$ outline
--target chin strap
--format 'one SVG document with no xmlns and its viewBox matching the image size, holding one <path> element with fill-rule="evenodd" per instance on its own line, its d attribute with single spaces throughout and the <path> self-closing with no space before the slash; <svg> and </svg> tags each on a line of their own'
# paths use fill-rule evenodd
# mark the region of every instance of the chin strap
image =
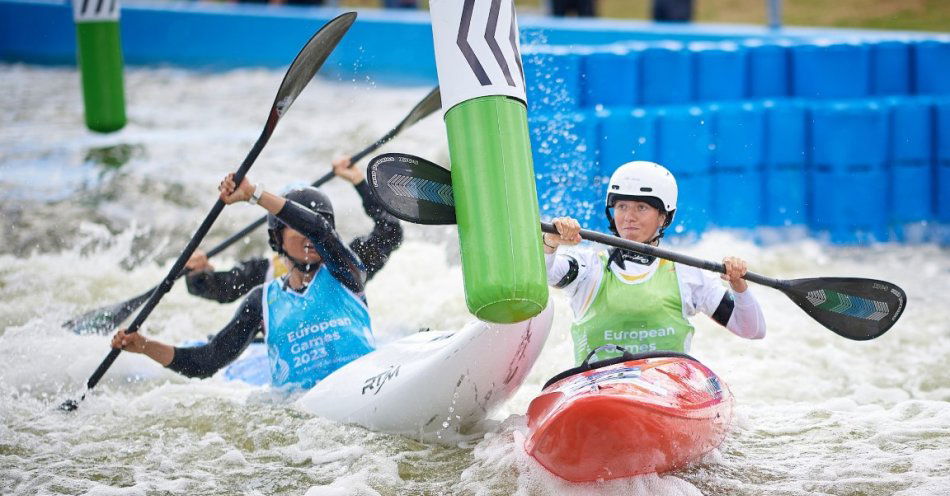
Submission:
<svg viewBox="0 0 950 496">
<path fill-rule="evenodd" d="M 657 257 L 618 248 L 610 248 L 607 264 L 616 263 L 622 269 L 626 269 L 625 262 L 629 261 L 637 264 L 646 266 L 650 265 L 655 261 Z M 662 235 L 662 228 L 659 234 L 646 244 L 657 246 Z"/>
<path fill-rule="evenodd" d="M 288 253 L 284 253 L 281 255 L 291 262 L 293 268 L 301 272 L 309 274 L 317 271 L 322 264 L 322 261 L 307 263 L 302 262 L 292 257 Z"/>
</svg>

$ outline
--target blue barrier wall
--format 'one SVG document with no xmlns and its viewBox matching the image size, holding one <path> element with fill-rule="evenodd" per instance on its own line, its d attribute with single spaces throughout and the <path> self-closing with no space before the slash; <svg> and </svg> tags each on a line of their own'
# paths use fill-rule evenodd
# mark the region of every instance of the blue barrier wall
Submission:
<svg viewBox="0 0 950 496">
<path fill-rule="evenodd" d="M 673 232 L 693 236 L 711 227 L 749 229 L 765 226 L 800 226 L 834 242 L 928 239 L 917 227 L 950 222 L 950 36 L 940 34 L 798 28 L 775 31 L 753 26 L 666 25 L 632 21 L 572 20 L 520 16 L 520 22 L 531 131 L 541 208 L 545 216 L 572 214 L 594 229 L 607 229 L 602 209 L 606 180 L 617 166 L 631 160 L 655 160 L 671 168 L 680 181 L 681 197 Z M 285 66 L 315 29 L 339 13 L 340 9 L 228 4 L 164 4 L 123 6 L 121 27 L 125 60 L 130 65 L 166 64 L 205 69 Z M 436 80 L 431 31 L 426 12 L 361 10 L 359 20 L 326 64 L 325 75 L 399 84 L 433 84 Z M 75 64 L 75 35 L 68 3 L 50 1 L 0 0 L 0 60 L 48 64 Z"/>
</svg>

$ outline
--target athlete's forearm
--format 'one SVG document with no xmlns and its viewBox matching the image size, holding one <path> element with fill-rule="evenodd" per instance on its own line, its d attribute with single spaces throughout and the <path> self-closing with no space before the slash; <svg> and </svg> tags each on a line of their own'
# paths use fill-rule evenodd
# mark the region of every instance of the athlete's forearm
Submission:
<svg viewBox="0 0 950 496">
<path fill-rule="evenodd" d="M 176 350 L 170 345 L 154 340 L 145 337 L 144 349 L 140 352 L 162 365 L 167 367 L 172 361 Z"/>
<path fill-rule="evenodd" d="M 262 315 L 261 288 L 255 288 L 248 296 L 229 323 L 205 345 L 193 347 L 174 347 L 174 355 L 167 365 L 168 368 L 188 377 L 209 377 L 237 358 L 250 343 L 255 335 L 263 328 Z"/>
<path fill-rule="evenodd" d="M 359 237 L 350 242 L 350 247 L 363 263 L 369 280 L 385 265 L 390 255 L 399 247 L 403 238 L 403 230 L 399 221 L 383 210 L 371 193 L 367 184 L 364 180 L 355 186 L 362 199 L 364 211 L 374 221 L 374 228 L 368 236 Z"/>
<path fill-rule="evenodd" d="M 245 260 L 228 271 L 206 271 L 189 274 L 186 278 L 186 283 L 189 293 L 200 297 L 217 301 L 221 303 L 230 303 L 240 298 L 253 288 L 265 282 L 270 263 L 269 259 L 261 258 Z"/>
<path fill-rule="evenodd" d="M 326 218 L 321 215 L 291 201 L 287 201 L 281 210 L 276 214 L 279 219 L 311 240 L 332 275 L 354 293 L 362 293 L 365 289 L 366 273 L 362 263 L 355 253 L 341 241 L 337 233 Z"/>
<path fill-rule="evenodd" d="M 726 327 L 732 332 L 737 335 L 749 339 L 763 339 L 766 333 L 766 324 L 761 308 L 756 299 L 752 294 L 751 289 L 748 289 L 741 293 L 733 293 L 735 302 L 734 309 Z"/>
</svg>

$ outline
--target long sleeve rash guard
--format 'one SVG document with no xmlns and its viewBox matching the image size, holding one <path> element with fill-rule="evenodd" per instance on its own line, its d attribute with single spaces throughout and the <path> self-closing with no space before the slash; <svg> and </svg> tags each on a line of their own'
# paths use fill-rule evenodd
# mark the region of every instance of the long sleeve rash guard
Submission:
<svg viewBox="0 0 950 496">
<path fill-rule="evenodd" d="M 208 377 L 237 358 L 251 342 L 256 334 L 264 331 L 262 300 L 263 286 L 256 286 L 246 297 L 230 322 L 205 345 L 194 347 L 176 347 L 174 357 L 168 368 L 189 377 Z M 329 270 L 333 277 L 351 291 L 365 300 L 366 271 L 357 255 L 339 239 L 338 235 L 324 217 L 292 201 L 288 201 L 277 215 L 279 219 L 311 240 L 323 260 L 323 266 L 318 270 Z"/>
<path fill-rule="evenodd" d="M 234 302 L 253 288 L 266 282 L 272 272 L 272 259 L 262 257 L 244 260 L 228 271 L 204 271 L 188 274 L 185 281 L 190 294 L 224 303 Z M 374 222 L 374 226 L 369 235 L 356 238 L 350 242 L 349 247 L 363 261 L 368 281 L 386 264 L 390 255 L 401 244 L 403 232 L 399 221 L 384 211 L 372 195 L 370 188 L 365 180 L 354 186 L 361 198 L 364 211 Z"/>
</svg>

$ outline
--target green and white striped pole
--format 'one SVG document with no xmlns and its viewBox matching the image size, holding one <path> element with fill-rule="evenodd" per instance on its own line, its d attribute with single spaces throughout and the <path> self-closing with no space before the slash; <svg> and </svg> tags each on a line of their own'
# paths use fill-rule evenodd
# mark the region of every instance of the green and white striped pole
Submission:
<svg viewBox="0 0 950 496">
<path fill-rule="evenodd" d="M 123 75 L 123 63 L 119 30 L 119 9 L 118 0 L 73 0 L 74 12 L 77 34 L 77 56 L 80 69 L 84 101 L 86 125 L 91 130 L 105 133 L 121 129 L 126 124 Z"/>
<path fill-rule="evenodd" d="M 430 0 L 436 60 L 449 148 L 467 307 L 476 317 L 487 321 L 505 323 L 518 322 L 537 315 L 547 304 L 546 272 L 538 224 L 540 220 L 527 122 L 526 94 L 519 45 L 517 20 L 513 0 Z"/>
</svg>

